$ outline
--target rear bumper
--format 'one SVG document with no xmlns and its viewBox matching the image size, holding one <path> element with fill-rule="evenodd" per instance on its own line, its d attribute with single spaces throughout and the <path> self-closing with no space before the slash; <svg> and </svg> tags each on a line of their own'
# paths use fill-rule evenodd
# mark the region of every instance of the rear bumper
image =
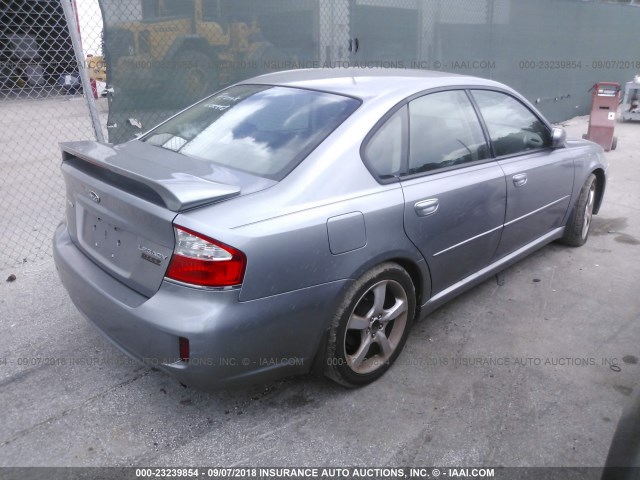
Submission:
<svg viewBox="0 0 640 480">
<path fill-rule="evenodd" d="M 349 280 L 338 281 L 247 302 L 239 302 L 239 290 L 223 291 L 208 291 L 181 286 L 165 281 L 151 298 L 144 297 L 115 279 L 91 261 L 71 241 L 65 225 L 61 223 L 54 236 L 54 258 L 59 277 L 79 311 L 122 351 L 145 364 L 164 370 L 186 385 L 206 390 L 268 381 L 279 377 L 309 372 L 325 331 L 335 311 L 337 300 Z M 190 362 L 179 361 L 179 337 L 187 337 L 190 345 Z"/>
</svg>

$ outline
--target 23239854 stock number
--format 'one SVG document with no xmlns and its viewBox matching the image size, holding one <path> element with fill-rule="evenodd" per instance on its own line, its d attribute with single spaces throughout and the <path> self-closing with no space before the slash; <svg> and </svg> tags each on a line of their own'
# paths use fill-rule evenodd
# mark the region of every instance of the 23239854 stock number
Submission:
<svg viewBox="0 0 640 480">
<path fill-rule="evenodd" d="M 135 478 L 193 478 L 202 477 L 206 478 L 235 477 L 240 478 L 255 477 L 259 471 L 255 468 L 178 468 L 139 468 L 135 470 Z"/>
<path fill-rule="evenodd" d="M 519 68 L 525 70 L 542 70 L 579 69 L 583 66 L 581 61 L 569 60 L 541 60 L 537 61 L 533 60 L 524 60 L 519 62 Z"/>
<path fill-rule="evenodd" d="M 142 468 L 134 470 L 136 478 L 179 478 L 198 477 L 200 476 L 200 472 L 198 468 Z"/>
<path fill-rule="evenodd" d="M 636 70 L 640 69 L 640 60 L 594 60 L 590 62 L 583 62 L 579 60 L 523 60 L 518 63 L 520 70 L 567 70 L 584 69 L 582 68 L 597 70 Z"/>
</svg>

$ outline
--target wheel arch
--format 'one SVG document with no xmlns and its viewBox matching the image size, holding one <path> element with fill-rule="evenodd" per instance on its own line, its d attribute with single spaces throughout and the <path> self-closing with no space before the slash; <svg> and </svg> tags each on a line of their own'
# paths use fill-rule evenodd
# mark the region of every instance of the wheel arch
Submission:
<svg viewBox="0 0 640 480">
<path fill-rule="evenodd" d="M 596 184 L 596 196 L 593 214 L 598 214 L 603 199 L 606 183 L 606 176 L 604 170 L 601 168 L 597 168 L 591 172 L 596 176 L 597 183 Z"/>
<path fill-rule="evenodd" d="M 396 251 L 383 255 L 373 257 L 363 264 L 351 275 L 351 279 L 356 280 L 369 271 L 384 263 L 394 263 L 402 267 L 410 276 L 415 288 L 416 302 L 416 318 L 419 318 L 420 308 L 431 297 L 431 276 L 429 268 L 425 260 L 420 256 L 419 258 L 406 252 L 400 252 Z"/>
<path fill-rule="evenodd" d="M 427 266 L 424 262 L 424 268 L 420 268 L 416 262 L 405 257 L 398 257 L 387 260 L 390 262 L 396 263 L 406 270 L 411 278 L 415 288 L 416 300 L 416 318 L 418 318 L 420 314 L 420 307 L 427 301 L 430 294 L 430 287 L 431 283 L 429 271 Z M 424 288 L 428 286 L 428 291 Z"/>
</svg>

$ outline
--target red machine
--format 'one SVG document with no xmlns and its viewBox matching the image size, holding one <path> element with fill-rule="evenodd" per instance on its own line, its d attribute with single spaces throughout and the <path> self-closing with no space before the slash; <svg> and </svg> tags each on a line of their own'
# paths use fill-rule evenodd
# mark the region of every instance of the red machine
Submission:
<svg viewBox="0 0 640 480">
<path fill-rule="evenodd" d="M 598 82 L 592 87 L 593 95 L 588 131 L 583 137 L 600 145 L 607 151 L 615 149 L 617 144 L 617 137 L 614 136 L 614 131 L 621 90 L 620 84 L 612 82 Z"/>
</svg>

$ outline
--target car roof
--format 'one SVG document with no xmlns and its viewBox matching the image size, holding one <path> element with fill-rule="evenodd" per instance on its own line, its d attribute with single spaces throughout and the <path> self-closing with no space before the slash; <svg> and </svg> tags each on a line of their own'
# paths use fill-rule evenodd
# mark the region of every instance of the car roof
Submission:
<svg viewBox="0 0 640 480">
<path fill-rule="evenodd" d="M 282 71 L 263 75 L 246 80 L 242 83 L 253 84 L 277 85 L 318 90 L 360 98 L 364 100 L 381 96 L 396 96 L 401 99 L 428 89 L 453 86 L 478 86 L 508 88 L 504 85 L 491 80 L 439 71 L 402 69 L 370 68 L 351 68 L 319 68 Z"/>
</svg>

